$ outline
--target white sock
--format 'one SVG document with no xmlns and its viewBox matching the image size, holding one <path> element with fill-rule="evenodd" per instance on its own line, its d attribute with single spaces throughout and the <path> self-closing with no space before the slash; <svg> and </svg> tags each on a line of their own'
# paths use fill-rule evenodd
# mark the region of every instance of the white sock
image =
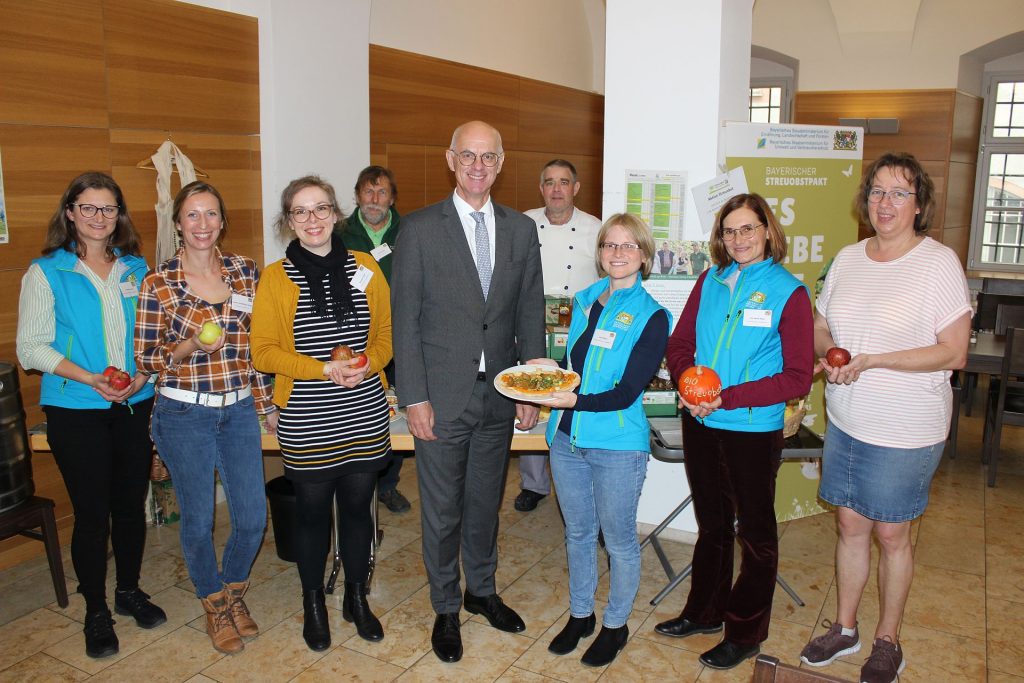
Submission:
<svg viewBox="0 0 1024 683">
<path fill-rule="evenodd" d="M 842 636 L 852 637 L 857 634 L 857 630 L 856 625 L 854 628 L 850 628 L 842 627 Z"/>
</svg>

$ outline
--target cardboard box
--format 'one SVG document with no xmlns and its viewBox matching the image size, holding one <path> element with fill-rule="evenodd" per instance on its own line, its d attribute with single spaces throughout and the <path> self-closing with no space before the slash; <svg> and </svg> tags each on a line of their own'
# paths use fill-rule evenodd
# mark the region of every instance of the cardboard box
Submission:
<svg viewBox="0 0 1024 683">
<path fill-rule="evenodd" d="M 676 391 L 644 391 L 642 402 L 645 410 L 645 414 L 649 417 L 675 417 L 678 413 Z"/>
<path fill-rule="evenodd" d="M 566 328 L 558 327 L 554 327 L 548 334 L 548 357 L 557 361 L 561 360 L 565 357 L 568 336 Z"/>
</svg>

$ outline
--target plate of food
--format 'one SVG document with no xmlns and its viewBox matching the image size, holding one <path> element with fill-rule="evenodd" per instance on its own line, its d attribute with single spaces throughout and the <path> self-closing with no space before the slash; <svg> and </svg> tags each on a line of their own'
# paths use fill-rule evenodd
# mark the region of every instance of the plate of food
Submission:
<svg viewBox="0 0 1024 683">
<path fill-rule="evenodd" d="M 562 370 L 548 365 L 534 364 L 525 364 L 511 367 L 499 373 L 494 379 L 494 385 L 498 392 L 513 400 L 540 403 L 551 399 L 552 394 L 557 391 L 570 391 L 580 383 L 580 377 L 576 372 Z"/>
</svg>

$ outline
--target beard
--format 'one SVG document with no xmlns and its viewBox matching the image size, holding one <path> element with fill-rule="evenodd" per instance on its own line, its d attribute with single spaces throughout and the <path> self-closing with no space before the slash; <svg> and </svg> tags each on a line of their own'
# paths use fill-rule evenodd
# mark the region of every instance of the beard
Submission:
<svg viewBox="0 0 1024 683">
<path fill-rule="evenodd" d="M 365 222 L 372 225 L 378 225 L 386 219 L 391 207 L 372 204 L 359 207 L 359 209 Z"/>
</svg>

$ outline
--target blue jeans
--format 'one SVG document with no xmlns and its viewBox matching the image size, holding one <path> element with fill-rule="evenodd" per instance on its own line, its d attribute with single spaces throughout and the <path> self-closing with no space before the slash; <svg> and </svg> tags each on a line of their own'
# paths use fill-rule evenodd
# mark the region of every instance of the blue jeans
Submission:
<svg viewBox="0 0 1024 683">
<path fill-rule="evenodd" d="M 602 622 L 605 627 L 617 628 L 626 624 L 639 588 L 641 569 L 641 554 L 636 530 L 638 501 L 646 475 L 649 453 L 645 451 L 624 451 L 571 447 L 568 435 L 558 430 L 549 448 L 552 474 L 565 522 L 565 531 L 570 580 L 570 614 L 583 619 L 594 612 L 594 596 L 598 582 L 596 563 L 599 529 L 603 530 L 606 549 L 611 559 L 609 600 Z"/>
<path fill-rule="evenodd" d="M 252 396 L 225 408 L 215 408 L 185 403 L 159 395 L 153 410 L 152 436 L 158 452 L 170 471 L 181 512 L 180 538 L 184 559 L 198 596 L 202 598 L 222 590 L 223 584 L 245 581 L 261 544 L 266 523 L 266 511 L 260 429 Z M 213 543 L 215 493 L 214 476 L 216 470 L 227 499 L 232 530 L 224 549 L 220 572 Z"/>
</svg>

